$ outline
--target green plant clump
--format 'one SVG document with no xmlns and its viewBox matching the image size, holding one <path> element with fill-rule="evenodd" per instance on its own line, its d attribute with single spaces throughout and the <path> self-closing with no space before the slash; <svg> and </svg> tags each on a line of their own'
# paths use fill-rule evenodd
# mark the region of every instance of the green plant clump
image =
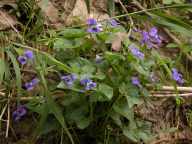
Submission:
<svg viewBox="0 0 192 144">
<path fill-rule="evenodd" d="M 169 28 L 173 31 L 186 37 L 190 37 L 192 32 L 190 24 L 176 17 L 172 17 L 157 9 L 157 11 L 147 13 L 147 15 L 133 14 L 128 14 L 138 22 L 145 22 L 150 19 L 147 29 L 144 25 L 137 26 L 133 24 L 129 27 L 128 31 L 124 27 L 116 18 L 122 17 L 118 16 L 112 19 L 101 21 L 91 18 L 87 20 L 87 25 L 76 28 L 66 28 L 59 30 L 49 30 L 42 34 L 33 30 L 35 35 L 39 34 L 38 38 L 35 40 L 35 44 L 31 41 L 24 42 L 26 39 L 9 41 L 8 45 L 4 46 L 0 49 L 2 54 L 0 61 L 0 79 L 2 87 L 6 89 L 4 96 L 0 97 L 1 102 L 0 105 L 1 110 L 0 119 L 0 123 L 5 113 L 5 111 L 13 101 L 17 103 L 9 117 L 10 121 L 17 127 L 23 123 L 30 121 L 32 130 L 29 141 L 32 143 L 44 141 L 46 143 L 70 143 L 74 144 L 78 143 L 117 144 L 121 144 L 125 142 L 147 143 L 155 137 L 152 131 L 152 122 L 143 119 L 135 112 L 137 107 L 142 105 L 146 105 L 152 96 L 149 90 L 158 89 L 165 84 L 174 86 L 177 93 L 177 85 L 189 85 L 191 81 L 187 77 L 189 76 L 179 62 L 185 54 L 190 54 L 190 45 L 186 44 L 171 42 L 166 46 L 164 45 L 165 39 L 160 33 L 162 26 Z M 181 53 L 177 54 L 174 58 L 162 55 L 160 51 L 163 47 L 171 49 L 182 47 Z M 33 33 L 27 34 L 30 29 L 25 28 L 23 36 L 33 37 Z M 178 106 L 182 102 L 178 95 L 176 99 Z M 188 9 L 190 5 L 181 5 L 182 8 Z M 177 1 L 165 1 L 166 5 Z M 9 34 L 1 33 L 2 37 Z M 180 6 L 176 5 L 177 9 Z M 27 46 L 27 43 L 32 46 Z"/>
</svg>

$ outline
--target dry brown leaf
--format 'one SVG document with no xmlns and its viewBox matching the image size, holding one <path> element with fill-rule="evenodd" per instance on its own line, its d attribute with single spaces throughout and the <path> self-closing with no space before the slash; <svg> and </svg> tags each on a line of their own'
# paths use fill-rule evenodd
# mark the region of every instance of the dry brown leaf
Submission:
<svg viewBox="0 0 192 144">
<path fill-rule="evenodd" d="M 38 1 L 38 5 L 41 9 L 44 14 L 44 15 L 46 18 L 46 22 L 52 26 L 56 27 L 57 28 L 61 26 L 59 15 L 59 12 L 58 11 L 53 5 L 50 1 L 45 5 L 41 0 L 39 3 Z"/>
<path fill-rule="evenodd" d="M 73 18 L 79 17 L 78 18 L 79 20 L 84 21 L 88 18 L 88 13 L 86 4 L 84 0 L 76 0 L 76 3 L 71 13 L 68 17 L 66 21 L 66 24 L 69 25 L 73 23 Z"/>
<path fill-rule="evenodd" d="M 85 1 L 86 0 L 72 0 L 68 1 L 64 0 L 51 0 L 45 5 L 42 0 L 40 0 L 38 3 L 39 6 L 44 14 L 46 18 L 46 23 L 49 25 L 51 25 L 57 28 L 61 27 L 63 25 L 69 25 L 74 24 L 75 21 L 79 23 L 80 21 L 85 22 L 87 18 L 92 17 L 98 20 L 102 20 L 110 18 L 109 17 L 108 13 L 107 15 L 106 5 L 106 1 L 108 0 L 91 0 L 90 10 L 90 14 L 89 15 Z"/>
<path fill-rule="evenodd" d="M 118 32 L 115 36 L 112 42 L 112 50 L 115 51 L 120 51 L 120 50 L 122 46 L 122 41 L 127 38 L 127 34 L 123 32 Z"/>
<path fill-rule="evenodd" d="M 85 1 L 86 0 L 76 0 L 76 3 L 73 9 L 67 19 L 66 24 L 69 25 L 73 23 L 73 18 L 77 18 L 82 21 L 86 21 L 86 19 L 88 19 L 90 17 L 94 18 L 100 21 L 101 20 L 108 19 L 109 17 L 109 15 L 105 12 L 107 11 L 106 4 L 106 0 L 96 0 L 98 1 L 92 0 L 90 7 L 90 15 L 88 12 L 87 7 Z"/>
<path fill-rule="evenodd" d="M 0 10 L 0 18 L 1 16 L 0 23 L 0 30 L 4 30 L 4 29 L 12 27 L 17 24 L 16 18 L 12 16 L 9 15 L 6 11 Z"/>
</svg>

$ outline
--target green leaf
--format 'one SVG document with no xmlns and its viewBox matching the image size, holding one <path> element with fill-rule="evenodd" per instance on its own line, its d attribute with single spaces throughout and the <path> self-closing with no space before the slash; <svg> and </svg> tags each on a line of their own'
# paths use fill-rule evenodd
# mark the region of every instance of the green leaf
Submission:
<svg viewBox="0 0 192 144">
<path fill-rule="evenodd" d="M 174 2 L 180 4 L 184 3 L 184 0 L 174 0 Z"/>
<path fill-rule="evenodd" d="M 141 130 L 139 130 L 138 135 L 138 137 L 146 143 L 147 143 L 154 137 L 151 136 L 147 133 Z"/>
<path fill-rule="evenodd" d="M 41 111 L 40 116 L 41 116 L 35 131 L 34 136 L 36 137 L 42 134 L 43 133 L 43 129 L 44 125 L 46 122 L 48 116 L 49 110 L 49 106 L 48 108 L 47 103 L 43 103 L 41 106 Z"/>
<path fill-rule="evenodd" d="M 43 123 L 41 133 L 39 134 L 43 135 L 44 133 L 44 135 L 56 130 L 60 129 L 61 128 L 58 122 L 55 118 L 51 117 L 50 117 Z"/>
<path fill-rule="evenodd" d="M 58 34 L 65 38 L 79 38 L 83 37 L 87 34 L 85 30 L 81 29 L 76 29 L 68 28 L 66 29 L 65 29 L 59 32 Z"/>
<path fill-rule="evenodd" d="M 128 96 L 126 97 L 127 99 L 127 103 L 128 101 L 129 108 L 131 108 L 135 105 L 139 105 L 143 103 L 143 101 L 138 97 Z"/>
<path fill-rule="evenodd" d="M 119 87 L 119 91 L 122 95 L 126 96 L 130 96 L 137 97 L 139 96 L 139 92 L 138 88 L 129 83 L 122 83 Z"/>
<path fill-rule="evenodd" d="M 81 103 L 81 96 L 79 96 L 79 94 L 75 92 L 70 92 L 70 93 L 65 95 L 65 97 L 61 102 L 62 106 L 69 106 L 73 104 L 74 103 Z"/>
<path fill-rule="evenodd" d="M 91 77 L 95 79 L 103 80 L 107 77 L 106 76 L 104 73 L 99 72 L 95 75 Z"/>
<path fill-rule="evenodd" d="M 147 77 L 149 77 L 149 71 L 147 71 L 140 65 L 136 63 L 131 63 L 131 66 L 139 73 Z"/>
<path fill-rule="evenodd" d="M 178 44 L 172 43 L 168 43 L 170 44 L 166 45 L 167 48 L 178 48 Z"/>
<path fill-rule="evenodd" d="M 79 44 L 75 45 L 77 44 L 71 40 L 69 40 L 60 38 L 58 39 L 54 42 L 54 49 L 58 50 L 61 49 L 67 49 L 76 48 L 80 46 Z"/>
<path fill-rule="evenodd" d="M 65 130 L 65 131 L 69 137 L 72 143 L 73 144 L 74 144 L 72 136 L 69 131 L 66 124 L 64 117 L 61 110 L 54 101 L 52 97 L 50 96 L 48 96 L 48 104 L 50 112 L 54 115 L 61 125 Z"/>
<path fill-rule="evenodd" d="M 76 101 L 73 101 L 71 104 L 66 107 L 65 108 L 65 113 L 64 113 L 67 120 L 69 122 L 72 124 L 74 123 L 76 124 L 78 128 L 83 129 L 87 127 L 90 123 L 89 112 L 89 105 L 86 100 L 84 96 L 76 95 L 74 96 L 77 97 Z M 69 99 L 63 99 L 66 101 Z"/>
<path fill-rule="evenodd" d="M 123 99 L 118 101 L 113 105 L 113 110 L 126 118 L 131 122 L 135 121 L 134 120 L 134 113 L 132 107 L 131 109 L 125 99 Z"/>
<path fill-rule="evenodd" d="M 163 0 L 163 4 L 172 4 L 174 0 Z"/>
<path fill-rule="evenodd" d="M 111 111 L 110 114 L 110 116 L 114 121 L 117 125 L 121 127 L 122 125 L 121 119 L 120 118 L 121 116 L 117 113 L 113 111 Z"/>
<path fill-rule="evenodd" d="M 90 122 L 90 119 L 88 118 L 84 118 L 80 119 L 77 123 L 77 127 L 81 129 L 84 129 L 89 126 Z"/>
<path fill-rule="evenodd" d="M 105 52 L 105 58 L 112 64 L 116 64 L 121 60 L 125 60 L 124 56 L 121 55 L 121 54 L 109 52 Z"/>
<path fill-rule="evenodd" d="M 130 130 L 128 128 L 124 128 L 123 130 L 123 134 L 128 138 L 134 142 L 138 142 L 138 136 L 136 131 Z"/>
<path fill-rule="evenodd" d="M 54 63 L 57 67 L 58 65 L 58 68 L 64 70 L 66 72 L 71 73 L 72 71 L 70 67 L 69 67 L 65 64 L 59 61 L 49 54 L 47 53 L 43 53 L 43 54 L 45 58 L 46 59 L 50 62 L 48 63 L 54 65 Z"/>
<path fill-rule="evenodd" d="M 100 92 L 105 95 L 108 99 L 108 100 L 112 99 L 113 95 L 113 88 L 105 84 L 100 84 L 98 90 Z"/>
<path fill-rule="evenodd" d="M 123 83 L 119 86 L 119 91 L 122 95 L 126 97 L 127 102 L 129 106 L 129 108 L 131 108 L 135 105 L 142 104 L 142 102 L 143 102 L 139 96 L 139 92 L 138 88 L 129 84 L 125 85 L 127 84 Z"/>
<path fill-rule="evenodd" d="M 157 24 L 159 24 L 163 26 L 165 26 L 173 30 L 174 31 L 182 34 L 189 37 L 192 35 L 192 27 L 188 24 L 179 19 L 178 19 L 174 17 L 165 15 L 166 14 L 159 13 L 155 13 L 156 15 L 151 16 L 153 17 L 152 21 Z"/>
<path fill-rule="evenodd" d="M 96 68 L 92 66 L 94 65 L 89 64 L 85 65 L 81 68 L 81 73 L 84 74 L 89 75 L 93 73 L 93 71 L 94 73 L 96 69 L 94 69 Z"/>
</svg>

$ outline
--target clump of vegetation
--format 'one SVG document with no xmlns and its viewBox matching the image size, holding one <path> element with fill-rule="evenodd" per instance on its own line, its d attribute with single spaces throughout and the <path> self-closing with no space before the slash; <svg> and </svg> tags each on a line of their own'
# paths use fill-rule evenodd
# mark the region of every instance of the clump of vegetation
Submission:
<svg viewBox="0 0 192 144">
<path fill-rule="evenodd" d="M 0 127 L 7 138 L 10 134 L 10 142 L 15 141 L 19 143 L 80 143 L 84 144 L 89 143 L 107 144 L 140 143 L 149 143 L 153 140 L 158 137 L 153 128 L 156 123 L 148 119 L 142 117 L 137 110 L 140 106 L 149 105 L 152 99 L 159 97 L 172 97 L 174 108 L 176 112 L 175 116 L 176 122 L 168 128 L 174 131 L 181 130 L 178 119 L 181 105 L 185 105 L 185 99 L 181 96 L 192 96 L 183 92 L 191 92 L 190 84 L 191 84 L 189 62 L 191 62 L 191 46 L 190 42 L 191 30 L 191 21 L 189 17 L 192 6 L 181 1 L 174 1 L 152 2 L 145 1 L 121 2 L 120 4 L 125 10 L 129 3 L 134 5 L 132 11 L 126 14 L 121 10 L 117 11 L 118 15 L 106 20 L 100 21 L 92 17 L 88 18 L 83 25 L 79 26 L 66 27 L 62 29 L 55 30 L 48 27 L 44 27 L 41 14 L 35 3 L 18 1 L 17 17 L 24 20 L 17 28 L 21 30 L 16 32 L 16 36 L 11 39 L 8 33 L 1 32 L 2 42 L 0 61 L 0 79 L 2 90 L 0 98 Z M 191 110 L 188 113 L 183 115 L 188 122 L 182 125 L 191 126 Z M 125 17 L 129 17 L 129 25 L 126 24 Z M 117 9 L 123 9 L 118 4 Z M 23 10 L 20 6 L 25 6 Z M 173 18 L 173 14 L 178 14 L 174 17 Z"/>
</svg>

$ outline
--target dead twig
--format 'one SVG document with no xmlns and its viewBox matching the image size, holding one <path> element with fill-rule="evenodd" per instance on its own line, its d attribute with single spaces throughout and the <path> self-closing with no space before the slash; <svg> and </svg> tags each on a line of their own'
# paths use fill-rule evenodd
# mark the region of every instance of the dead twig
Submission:
<svg viewBox="0 0 192 144">
<path fill-rule="evenodd" d="M 192 87 L 177 87 L 177 91 L 184 92 L 192 92 Z M 175 91 L 175 87 L 171 86 L 164 86 L 160 89 L 162 90 L 171 91 Z"/>
<path fill-rule="evenodd" d="M 0 96 L 5 96 L 5 93 L 1 92 L 0 91 Z"/>
<path fill-rule="evenodd" d="M 5 137 L 8 138 L 9 133 L 10 121 L 10 99 L 8 99 L 7 104 L 7 122 L 6 129 L 6 133 Z M 8 95 L 11 97 L 11 94 Z"/>
<path fill-rule="evenodd" d="M 176 96 L 185 97 L 192 97 L 192 93 L 186 93 L 182 94 L 153 94 L 149 96 L 158 97 L 178 97 Z"/>
</svg>

